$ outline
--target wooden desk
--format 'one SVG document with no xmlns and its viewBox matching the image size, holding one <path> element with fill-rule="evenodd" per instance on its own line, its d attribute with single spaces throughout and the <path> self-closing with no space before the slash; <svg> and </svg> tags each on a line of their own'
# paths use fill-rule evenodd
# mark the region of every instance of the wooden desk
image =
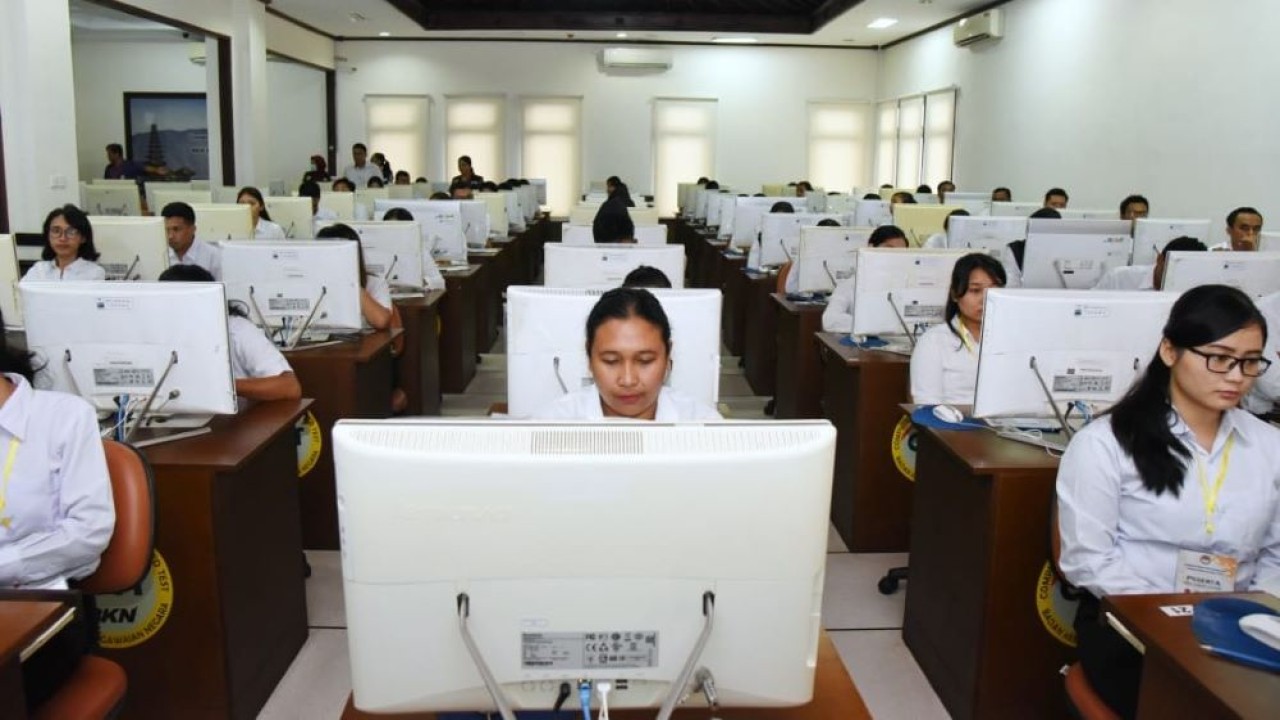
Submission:
<svg viewBox="0 0 1280 720">
<path fill-rule="evenodd" d="M 464 270 L 452 271 L 445 274 L 446 293 L 439 306 L 442 323 L 440 339 L 441 390 L 446 393 L 463 393 L 476 372 L 477 344 L 477 317 L 480 289 L 480 267 L 473 265 Z"/>
<path fill-rule="evenodd" d="M 746 708 L 721 708 L 716 716 L 726 720 L 870 720 L 871 716 L 830 639 L 824 631 L 820 636 L 813 699 L 808 705 L 792 708 L 750 709 Z M 355 709 L 349 697 L 341 720 L 376 720 L 380 718 L 398 718 L 402 720 L 435 720 L 435 713 L 420 713 L 389 715 L 364 713 Z M 652 720 L 657 710 L 640 711 L 611 710 L 610 715 L 618 720 Z M 707 708 L 691 707 L 677 710 L 674 714 L 675 720 L 704 720 L 709 717 Z M 564 711 L 566 717 L 579 717 L 576 693 L 569 700 Z"/>
<path fill-rule="evenodd" d="M 12 718 L 16 720 L 27 717 L 20 653 L 60 619 L 67 610 L 67 604 L 51 601 L 6 600 L 0 601 L 0 718 Z"/>
<path fill-rule="evenodd" d="M 1054 494 L 1058 461 L 1040 448 L 1000 438 L 987 431 L 944 431 L 920 428 L 910 536 L 910 575 L 907 586 L 903 638 L 952 718 L 1065 718 L 1067 714 L 1060 668 L 1071 661 L 1075 652 L 1051 635 L 1037 611 L 1037 585 L 1048 560 L 1048 518 Z"/>
<path fill-rule="evenodd" d="M 258 403 L 237 416 L 215 420 L 212 433 L 142 449 L 154 471 L 157 520 L 154 546 L 168 573 L 158 574 L 156 560 L 141 597 L 132 592 L 99 597 L 103 656 L 124 666 L 129 680 L 124 718 L 255 718 L 308 636 L 303 570 L 295 423 L 311 404 L 309 400 Z M 114 625 L 109 608 L 122 600 L 136 609 L 138 621 L 126 625 Z M 147 633 L 144 618 L 162 613 L 168 613 L 162 624 Z M 135 645 L 123 647 L 121 638 L 140 627 L 145 629 Z M 153 588 L 166 576 L 170 602 Z"/>
<path fill-rule="evenodd" d="M 745 376 L 752 390 L 756 395 L 773 396 L 775 392 L 777 365 L 777 307 L 771 298 L 776 288 L 776 276 L 745 270 L 749 278 L 747 297 L 743 355 Z"/>
<path fill-rule="evenodd" d="M 1212 655 L 1201 648 L 1192 631 L 1190 617 L 1169 617 L 1159 610 L 1160 606 L 1193 604 L 1206 596 L 1168 595 L 1109 596 L 1103 599 L 1103 610 L 1112 613 L 1145 647 L 1138 711 L 1139 720 L 1166 720 L 1212 718 L 1272 719 L 1280 715 L 1280 675 L 1244 666 Z M 1280 600 L 1264 593 L 1229 594 L 1280 610 Z"/>
<path fill-rule="evenodd" d="M 837 430 L 833 479 L 831 519 L 846 546 L 854 552 L 896 552 L 908 549 L 913 485 L 896 467 L 892 453 L 892 440 L 898 420 L 904 416 L 898 406 L 909 399 L 909 357 L 878 351 L 864 351 L 842 343 L 843 334 L 819 333 L 814 343 L 818 350 L 822 387 L 820 404 L 823 415 Z"/>
<path fill-rule="evenodd" d="M 722 253 L 722 263 L 724 268 L 723 279 L 720 288 L 722 292 L 722 341 L 731 355 L 741 357 L 743 353 L 746 321 L 745 307 L 749 283 L 747 275 L 743 272 L 747 259 L 746 255 Z"/>
<path fill-rule="evenodd" d="M 810 419 L 822 417 L 820 404 L 821 396 L 821 370 L 815 336 L 821 329 L 822 314 L 826 307 L 826 303 L 799 303 L 786 299 L 785 295 L 774 293 L 771 297 L 775 307 L 774 313 L 777 319 L 776 350 L 776 378 L 775 385 L 776 400 L 775 419 Z"/>
<path fill-rule="evenodd" d="M 404 414 L 412 416 L 439 415 L 441 411 L 440 340 L 440 318 L 439 307 L 445 292 L 441 290 L 427 291 L 424 297 L 408 298 L 394 301 L 400 313 L 404 329 L 404 350 L 396 360 L 400 386 L 408 396 L 408 405 Z"/>
<path fill-rule="evenodd" d="M 468 263 L 479 267 L 476 277 L 477 287 L 475 316 L 476 328 L 476 347 L 479 352 L 488 352 L 497 339 L 498 323 L 495 308 L 500 311 L 501 307 L 501 294 L 499 272 L 499 256 L 504 252 L 500 249 L 497 254 L 482 254 L 468 253 Z"/>
<path fill-rule="evenodd" d="M 300 479 L 303 541 L 305 548 L 335 550 L 339 548 L 335 482 L 330 430 L 336 421 L 343 418 L 386 418 L 390 413 L 391 373 L 392 364 L 391 345 L 393 336 L 389 331 L 366 334 L 358 341 L 288 353 L 288 358 L 302 386 L 304 396 L 315 399 L 311 411 L 320 428 L 320 453 L 313 465 Z"/>
</svg>

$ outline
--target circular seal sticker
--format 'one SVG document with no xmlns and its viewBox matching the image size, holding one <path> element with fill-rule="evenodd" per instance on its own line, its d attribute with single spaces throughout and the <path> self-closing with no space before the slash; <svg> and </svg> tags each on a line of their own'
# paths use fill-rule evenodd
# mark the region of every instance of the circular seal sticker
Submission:
<svg viewBox="0 0 1280 720">
<path fill-rule="evenodd" d="M 172 612 L 174 592 L 172 578 L 166 563 L 157 549 L 153 554 L 150 570 L 139 587 L 121 593 L 96 595 L 96 600 L 99 616 L 100 645 L 107 649 L 120 649 L 132 647 L 145 642 L 159 632 Z"/>
<path fill-rule="evenodd" d="M 305 477 L 315 466 L 321 454 L 322 442 L 322 436 L 319 423 L 309 410 L 295 425 L 298 471 L 298 477 Z"/>
<path fill-rule="evenodd" d="M 892 456 L 896 467 L 905 478 L 911 481 L 915 480 L 917 448 L 918 439 L 916 429 L 909 416 L 904 415 L 894 428 L 891 444 Z"/>
<path fill-rule="evenodd" d="M 1063 587 L 1053 572 L 1050 564 L 1046 562 L 1037 581 L 1036 594 L 1037 614 L 1048 632 L 1061 643 L 1069 647 L 1076 647 L 1076 633 L 1074 629 L 1074 623 L 1079 601 L 1067 599 L 1062 592 Z"/>
</svg>

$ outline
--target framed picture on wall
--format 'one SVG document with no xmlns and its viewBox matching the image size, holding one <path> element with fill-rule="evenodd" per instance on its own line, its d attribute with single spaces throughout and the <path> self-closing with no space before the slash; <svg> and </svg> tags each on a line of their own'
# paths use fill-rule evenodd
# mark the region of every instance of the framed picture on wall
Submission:
<svg viewBox="0 0 1280 720">
<path fill-rule="evenodd" d="M 146 178 L 182 181 L 196 179 L 206 181 L 209 177 L 209 140 L 206 94 L 200 93 L 126 92 L 124 96 L 124 124 L 129 146 L 128 157 L 144 166 Z"/>
</svg>

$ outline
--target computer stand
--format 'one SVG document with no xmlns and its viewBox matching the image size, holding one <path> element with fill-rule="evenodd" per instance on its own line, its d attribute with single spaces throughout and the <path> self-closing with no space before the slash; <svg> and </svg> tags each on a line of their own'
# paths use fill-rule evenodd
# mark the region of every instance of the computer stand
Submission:
<svg viewBox="0 0 1280 720">
<path fill-rule="evenodd" d="M 468 624 L 469 612 L 469 596 L 465 593 L 460 593 L 457 597 L 459 627 L 466 647 L 493 701 L 502 720 L 515 720 L 515 715 L 501 687 L 497 682 L 479 650 L 470 632 Z"/>
<path fill-rule="evenodd" d="M 686 695 L 685 690 L 697 669 L 697 664 L 709 639 L 713 627 L 714 617 L 715 593 L 708 591 L 702 595 L 702 610 L 704 617 L 703 628 L 686 662 L 663 703 L 657 716 L 657 720 L 670 720 L 677 706 Z M 714 685 L 707 684 L 711 677 L 710 672 L 704 668 L 699 671 L 699 680 L 704 692 L 708 691 L 709 699 L 714 696 Z"/>
<path fill-rule="evenodd" d="M 319 295 L 312 304 L 311 311 L 297 330 L 292 332 L 286 326 L 283 346 L 285 350 L 294 350 L 310 326 L 320 306 L 327 294 L 327 287 L 322 286 Z M 250 285 L 249 292 L 250 304 L 256 316 L 261 327 L 265 329 L 269 327 L 256 300 L 256 292 L 254 287 Z"/>
<path fill-rule="evenodd" d="M 1074 436 L 1074 430 L 1071 428 L 1064 415 L 1059 408 L 1039 368 L 1036 357 L 1032 355 L 1028 364 L 1035 375 L 1047 401 L 1054 414 L 1056 420 L 1060 425 L 1065 438 L 1069 441 Z"/>
<path fill-rule="evenodd" d="M 893 293 L 891 292 L 887 294 L 887 299 L 897 318 L 908 340 L 912 351 L 914 351 L 916 344 L 916 333 L 908 326 L 902 313 L 894 302 Z"/>
</svg>

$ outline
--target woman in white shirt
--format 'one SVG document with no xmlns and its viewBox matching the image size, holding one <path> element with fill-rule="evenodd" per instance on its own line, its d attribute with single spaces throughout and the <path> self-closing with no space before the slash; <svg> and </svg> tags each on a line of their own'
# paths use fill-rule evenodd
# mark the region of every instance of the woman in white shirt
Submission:
<svg viewBox="0 0 1280 720">
<path fill-rule="evenodd" d="M 435 290 L 443 290 L 447 285 L 433 257 L 428 253 L 424 253 L 423 262 L 423 272 L 426 289 Z M 413 215 L 404 208 L 397 207 L 387 210 L 382 221 L 414 221 Z"/>
<path fill-rule="evenodd" d="M 537 419 L 554 419 L 593 421 L 613 418 L 667 422 L 722 419 L 715 409 L 676 390 L 664 386 L 671 367 L 671 328 L 666 314 L 657 298 L 646 289 L 624 287 L 607 291 L 591 310 L 586 323 L 586 349 L 594 385 L 565 395 L 533 415 Z"/>
<path fill-rule="evenodd" d="M 254 225 L 254 239 L 263 240 L 283 240 L 287 238 L 285 231 L 281 226 L 272 221 L 265 207 L 265 201 L 260 191 L 256 187 L 247 186 L 240 189 L 237 196 L 237 203 L 249 205 Z"/>
<path fill-rule="evenodd" d="M 340 239 L 353 241 L 357 243 L 359 272 L 362 290 L 361 295 L 361 310 L 366 329 L 384 330 L 390 327 L 392 318 L 392 298 L 389 284 L 382 278 L 368 273 L 365 266 L 359 235 L 353 228 L 343 223 L 338 223 L 322 229 L 317 235 L 317 239 Z"/>
<path fill-rule="evenodd" d="M 252 401 L 265 401 L 301 398 L 301 387 L 287 360 L 266 334 L 249 320 L 247 310 L 238 304 L 228 306 L 228 331 L 230 344 L 232 372 L 237 396 Z M 200 282 L 215 282 L 213 275 L 198 265 L 173 265 L 160 275 L 159 281 Z"/>
<path fill-rule="evenodd" d="M 943 232 L 933 234 L 922 244 L 922 248 L 929 249 L 946 249 L 948 246 L 948 237 L 950 218 L 957 216 L 970 216 L 969 211 L 963 208 L 959 208 L 950 212 L 944 220 Z"/>
<path fill-rule="evenodd" d="M 44 222 L 42 232 L 45 241 L 40 260 L 32 266 L 24 276 L 22 280 L 43 281 L 97 281 L 106 280 L 105 270 L 95 262 L 100 257 L 93 243 L 93 231 L 87 215 L 75 205 L 67 204 L 50 212 Z"/>
<path fill-rule="evenodd" d="M 852 317 L 856 287 L 856 267 L 855 274 L 837 284 L 822 315 L 823 331 L 835 333 L 850 333 L 852 329 Z M 893 225 L 885 225 L 874 229 L 868 241 L 868 247 L 882 248 L 903 249 L 908 247 L 907 237 L 901 229 Z"/>
<path fill-rule="evenodd" d="M 953 269 L 945 311 L 945 323 L 929 329 L 919 339 L 912 354 L 910 372 L 912 402 L 921 405 L 954 404 L 971 405 L 974 399 L 985 292 L 992 287 L 1004 287 L 1007 279 L 1002 264 L 987 254 L 973 253 L 959 258 Z"/>
<path fill-rule="evenodd" d="M 1209 285 L 1190 289 L 1173 305 L 1158 349 L 1143 375 L 1108 415 L 1077 432 L 1061 461 L 1057 482 L 1061 552 L 1058 565 L 1069 582 L 1089 592 L 1082 600 L 1075 623 L 1079 657 L 1091 686 L 1119 715 L 1130 717 L 1135 713 L 1142 657 L 1098 616 L 1098 599 L 1105 595 L 1199 591 L 1249 591 L 1280 581 L 1280 431 L 1236 407 L 1272 362 L 1263 356 L 1268 331 L 1265 319 L 1246 295 L 1227 286 Z"/>
</svg>

